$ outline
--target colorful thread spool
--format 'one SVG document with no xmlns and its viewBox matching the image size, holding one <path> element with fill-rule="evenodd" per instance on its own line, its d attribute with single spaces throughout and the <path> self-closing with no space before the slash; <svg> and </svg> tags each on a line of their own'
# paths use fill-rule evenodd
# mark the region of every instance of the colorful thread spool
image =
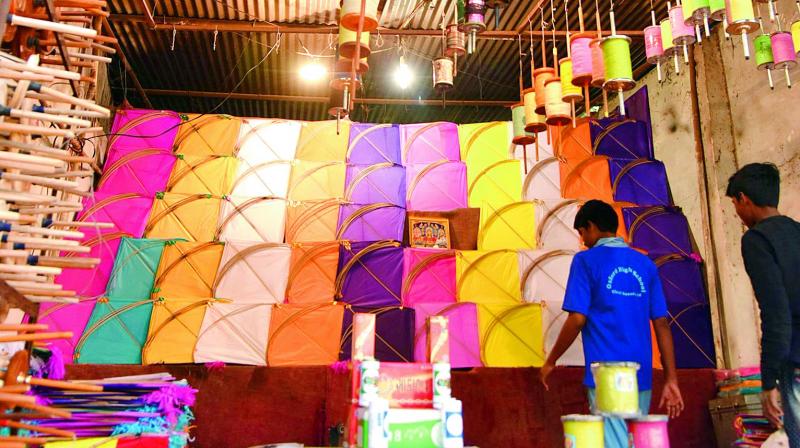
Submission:
<svg viewBox="0 0 800 448">
<path fill-rule="evenodd" d="M 670 8 L 669 13 L 673 42 L 676 47 L 683 47 L 684 62 L 688 64 L 688 50 L 687 46 L 692 44 L 696 41 L 694 28 L 685 24 L 683 17 L 683 10 L 681 5 L 677 5 Z"/>
<path fill-rule="evenodd" d="M 579 415 L 573 414 L 561 417 L 565 438 L 564 443 L 564 447 L 577 448 L 604 448 L 604 425 L 603 418 L 599 416 L 589 415 Z"/>
<path fill-rule="evenodd" d="M 661 82 L 662 78 L 661 62 L 665 59 L 665 56 L 662 39 L 662 34 L 661 27 L 657 25 L 652 25 L 644 28 L 645 47 L 647 62 L 657 66 L 658 81 Z"/>
<path fill-rule="evenodd" d="M 593 409 L 593 414 L 626 418 L 631 418 L 640 416 L 637 372 L 640 364 L 629 362 L 618 362 L 616 363 L 592 363 L 591 367 L 596 389 L 595 409 Z"/>
<path fill-rule="evenodd" d="M 546 125 L 557 126 L 566 125 L 572 121 L 570 104 L 563 101 L 562 97 L 561 80 L 557 77 L 552 77 L 545 82 L 545 101 Z"/>
<path fill-rule="evenodd" d="M 710 0 L 710 12 L 709 16 L 712 20 L 721 22 L 725 21 L 726 9 L 725 0 Z"/>
<path fill-rule="evenodd" d="M 668 421 L 668 416 L 664 415 L 651 415 L 637 418 L 628 421 L 629 441 L 630 447 L 639 448 L 669 448 Z"/>
<path fill-rule="evenodd" d="M 512 106 L 512 120 L 514 137 L 513 137 L 512 142 L 517 145 L 526 145 L 534 143 L 535 139 L 533 134 L 526 132 L 526 124 L 525 107 L 521 102 Z"/>
<path fill-rule="evenodd" d="M 549 67 L 542 67 L 533 71 L 536 106 L 535 112 L 539 115 L 546 115 L 546 100 L 545 86 L 547 82 L 554 77 L 554 69 Z"/>
<path fill-rule="evenodd" d="M 791 88 L 791 79 L 789 73 L 789 69 L 793 67 L 797 64 L 796 59 L 796 51 L 791 33 L 779 31 L 774 33 L 770 36 L 775 70 L 784 70 L 788 88 Z"/>
<path fill-rule="evenodd" d="M 761 34 L 754 39 L 754 43 L 755 61 L 758 69 L 766 71 L 768 76 L 769 85 L 771 89 L 774 89 L 774 84 L 771 72 L 774 67 L 774 60 L 770 36 L 765 34 Z"/>
<path fill-rule="evenodd" d="M 633 78 L 632 65 L 630 53 L 630 45 L 631 39 L 623 35 L 612 35 L 605 39 L 601 44 L 605 69 L 605 82 L 602 88 L 607 91 L 617 91 L 619 98 L 620 115 L 626 115 L 625 110 L 623 92 L 631 89 L 635 87 L 635 82 Z"/>
<path fill-rule="evenodd" d="M 523 91 L 523 100 L 525 111 L 525 123 L 526 121 L 525 129 L 527 132 L 536 133 L 542 132 L 547 130 L 547 127 L 545 117 L 536 112 L 536 95 L 535 88 L 530 88 Z"/>
<path fill-rule="evenodd" d="M 605 70 L 603 52 L 601 45 L 603 39 L 598 38 L 592 40 L 590 43 L 591 56 L 592 62 L 592 78 L 591 85 L 594 87 L 602 87 L 605 82 Z"/>
<path fill-rule="evenodd" d="M 433 68 L 433 85 L 437 93 L 443 93 L 452 89 L 454 85 L 453 71 L 454 67 L 453 60 L 447 57 L 440 57 L 433 60 L 432 64 Z"/>
<path fill-rule="evenodd" d="M 339 30 L 338 42 L 339 48 L 339 54 L 343 57 L 352 59 L 355 55 L 357 44 L 356 40 L 357 32 L 349 30 L 346 28 L 340 25 Z M 370 32 L 361 32 L 360 51 L 361 58 L 370 56 Z"/>
<path fill-rule="evenodd" d="M 699 30 L 699 26 L 703 24 L 706 37 L 710 36 L 710 31 L 708 21 L 710 13 L 710 0 L 683 0 L 683 17 L 686 25 L 695 27 L 698 42 L 702 42 L 702 35 Z"/>
<path fill-rule="evenodd" d="M 760 27 L 759 22 L 755 19 L 755 14 L 751 0 L 726 0 L 726 17 L 728 21 L 726 29 L 727 33 L 734 35 L 741 35 L 745 58 L 749 61 L 750 55 L 749 44 L 747 34 L 757 31 Z"/>
<path fill-rule="evenodd" d="M 571 37 L 572 78 L 572 83 L 576 86 L 585 86 L 590 84 L 592 79 L 592 55 L 590 45 L 592 39 L 593 33 L 579 33 Z"/>
<path fill-rule="evenodd" d="M 341 15 L 340 24 L 346 28 L 353 31 L 358 31 L 359 17 L 361 13 L 361 0 L 344 0 L 341 9 Z M 378 0 L 366 0 L 366 5 L 362 31 L 372 31 L 378 28 L 377 10 L 378 8 Z"/>
<path fill-rule="evenodd" d="M 793 22 L 790 28 L 794 47 L 797 53 L 797 56 L 800 57 L 800 20 Z"/>
<path fill-rule="evenodd" d="M 562 86 L 562 99 L 566 102 L 571 102 L 581 100 L 583 96 L 581 88 L 573 84 L 573 63 L 572 58 L 569 57 L 559 60 L 560 71 L 559 69 Z"/>
<path fill-rule="evenodd" d="M 476 35 L 486 30 L 485 19 L 486 3 L 482 0 L 466 0 L 464 22 L 460 23 L 459 28 L 468 35 L 467 42 L 467 53 L 472 54 L 476 46 Z"/>
<path fill-rule="evenodd" d="M 661 35 L 662 39 L 662 46 L 664 50 L 664 54 L 666 58 L 672 57 L 673 58 L 675 70 L 677 74 L 680 74 L 680 66 L 678 62 L 678 51 L 673 42 L 671 23 L 668 17 L 660 22 Z"/>
<path fill-rule="evenodd" d="M 447 27 L 446 36 L 446 44 L 445 55 L 452 57 L 464 56 L 466 53 L 466 35 L 458 29 L 458 25 L 452 24 Z"/>
</svg>

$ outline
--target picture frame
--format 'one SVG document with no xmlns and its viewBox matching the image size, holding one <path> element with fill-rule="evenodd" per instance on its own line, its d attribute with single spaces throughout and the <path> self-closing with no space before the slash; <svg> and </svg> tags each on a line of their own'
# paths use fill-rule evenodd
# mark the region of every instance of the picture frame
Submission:
<svg viewBox="0 0 800 448">
<path fill-rule="evenodd" d="M 416 248 L 426 248 L 451 249 L 451 241 L 449 220 L 445 218 L 419 217 L 409 217 L 409 246 Z"/>
</svg>

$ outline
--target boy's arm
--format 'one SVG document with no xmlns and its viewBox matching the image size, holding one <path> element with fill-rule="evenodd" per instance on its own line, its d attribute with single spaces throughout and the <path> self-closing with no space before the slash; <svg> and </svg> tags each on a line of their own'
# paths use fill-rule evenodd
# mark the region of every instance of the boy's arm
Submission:
<svg viewBox="0 0 800 448">
<path fill-rule="evenodd" d="M 586 315 L 576 312 L 570 312 L 548 357 L 541 371 L 541 379 L 546 388 L 548 387 L 547 382 L 547 378 L 554 368 L 556 362 L 567 350 L 572 344 L 579 334 L 586 322 Z"/>
<path fill-rule="evenodd" d="M 684 408 L 684 404 L 680 390 L 678 385 L 675 361 L 673 340 L 668 320 L 664 316 L 653 320 L 653 325 L 659 350 L 661 353 L 662 364 L 665 372 L 665 383 L 663 388 L 659 407 L 663 409 L 665 406 L 670 417 L 674 418 L 680 415 Z"/>
</svg>

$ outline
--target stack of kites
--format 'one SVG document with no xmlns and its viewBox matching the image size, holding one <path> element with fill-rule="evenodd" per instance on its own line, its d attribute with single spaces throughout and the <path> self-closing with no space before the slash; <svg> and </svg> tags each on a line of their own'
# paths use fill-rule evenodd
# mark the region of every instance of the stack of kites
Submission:
<svg viewBox="0 0 800 448">
<path fill-rule="evenodd" d="M 748 367 L 732 370 L 721 370 L 715 371 L 715 375 L 717 384 L 719 397 L 726 397 L 738 395 L 746 395 L 759 394 L 762 390 L 762 383 L 760 367 Z"/>
<path fill-rule="evenodd" d="M 760 447 L 772 434 L 775 431 L 770 422 L 763 415 L 739 414 L 734 421 L 734 428 L 738 438 L 733 445 L 735 447 Z"/>
<path fill-rule="evenodd" d="M 553 147 L 541 143 L 538 159 L 521 160 L 524 150 L 512 144 L 510 122 L 457 125 L 443 122 L 406 125 L 343 123 L 338 133 L 336 121 L 309 122 L 238 118 L 222 115 L 182 115 L 167 111 L 123 110 L 116 114 L 103 175 L 78 220 L 114 223 L 114 228 L 86 237 L 101 265 L 94 271 L 65 269 L 57 281 L 81 294 L 81 303 L 44 306 L 39 319 L 53 329 L 74 331 L 75 339 L 55 343 L 76 363 L 131 364 L 220 362 L 256 365 L 320 365 L 348 359 L 353 312 L 371 312 L 377 316 L 377 357 L 383 361 L 426 361 L 425 322 L 430 315 L 449 317 L 452 366 L 541 366 L 564 318 L 561 305 L 572 255 L 582 247 L 572 226 L 574 215 L 585 200 L 597 198 L 615 203 L 621 215 L 622 235 L 657 261 L 668 299 L 679 367 L 714 366 L 709 309 L 699 263 L 693 253 L 686 219 L 672 203 L 663 164 L 653 159 L 646 91 L 637 110 L 634 96 L 628 117 L 579 122 L 578 127 L 551 128 Z M 409 247 L 409 238 L 434 243 L 446 235 L 409 235 L 407 216 L 449 216 L 450 248 Z M 583 365 L 582 348 L 577 342 L 562 360 L 565 365 Z M 464 225 L 479 211 L 470 240 Z"/>
</svg>

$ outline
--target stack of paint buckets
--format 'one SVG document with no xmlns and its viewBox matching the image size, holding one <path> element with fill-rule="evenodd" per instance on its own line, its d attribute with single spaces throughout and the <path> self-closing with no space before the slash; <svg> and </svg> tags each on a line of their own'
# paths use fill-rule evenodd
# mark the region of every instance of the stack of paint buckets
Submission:
<svg viewBox="0 0 800 448">
<path fill-rule="evenodd" d="M 448 319 L 442 316 L 433 316 L 428 319 L 428 352 L 430 363 L 401 363 L 381 362 L 374 359 L 375 341 L 375 314 L 354 313 L 352 340 L 353 378 L 352 408 L 344 447 L 357 448 L 464 448 L 463 431 L 462 403 L 451 396 L 449 352 Z"/>
<path fill-rule="evenodd" d="M 669 443 L 667 427 L 668 417 L 663 415 L 644 416 L 639 408 L 639 394 L 637 377 L 638 363 L 618 362 L 614 363 L 593 363 L 591 367 L 596 387 L 596 393 L 591 415 L 569 415 L 561 417 L 565 436 L 565 447 L 576 448 L 604 448 L 604 418 L 615 418 L 627 420 L 629 448 L 669 448 Z"/>
</svg>

